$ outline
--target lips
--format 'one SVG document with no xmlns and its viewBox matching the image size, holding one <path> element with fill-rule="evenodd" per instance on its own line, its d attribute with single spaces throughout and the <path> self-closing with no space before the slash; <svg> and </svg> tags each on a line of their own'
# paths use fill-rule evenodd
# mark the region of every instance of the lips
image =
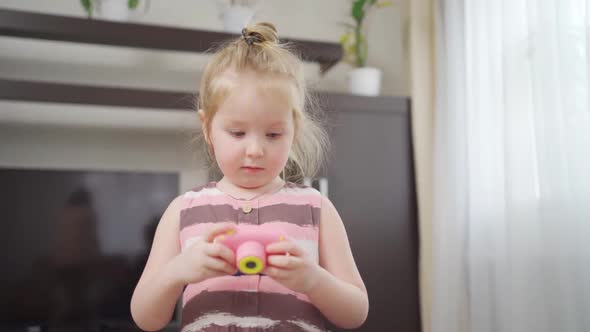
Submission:
<svg viewBox="0 0 590 332">
<path fill-rule="evenodd" d="M 242 167 L 242 169 L 244 172 L 251 173 L 257 173 L 263 171 L 264 169 L 259 167 L 253 166 L 246 166 Z"/>
</svg>

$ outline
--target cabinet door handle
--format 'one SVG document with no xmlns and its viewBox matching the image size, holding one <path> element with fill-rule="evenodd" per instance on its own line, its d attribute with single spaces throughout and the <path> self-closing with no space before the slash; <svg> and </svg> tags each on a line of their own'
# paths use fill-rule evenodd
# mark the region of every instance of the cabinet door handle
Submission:
<svg viewBox="0 0 590 332">
<path fill-rule="evenodd" d="M 326 177 L 322 177 L 317 179 L 314 179 L 306 177 L 303 180 L 304 185 L 317 189 L 320 193 L 326 197 L 328 197 L 328 180 Z"/>
<path fill-rule="evenodd" d="M 319 189 L 320 193 L 326 197 L 328 197 L 328 192 L 329 194 L 328 187 L 328 179 L 325 177 L 323 177 L 319 179 Z"/>
</svg>

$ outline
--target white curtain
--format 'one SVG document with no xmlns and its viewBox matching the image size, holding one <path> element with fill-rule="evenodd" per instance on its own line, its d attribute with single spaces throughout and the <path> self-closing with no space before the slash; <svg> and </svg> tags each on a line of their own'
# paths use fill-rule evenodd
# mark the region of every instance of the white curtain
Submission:
<svg viewBox="0 0 590 332">
<path fill-rule="evenodd" d="M 589 0 L 440 0 L 436 7 L 437 69 L 434 151 L 433 246 L 434 254 L 432 332 L 491 332 L 506 331 L 523 332 L 590 332 L 590 4 Z"/>
</svg>

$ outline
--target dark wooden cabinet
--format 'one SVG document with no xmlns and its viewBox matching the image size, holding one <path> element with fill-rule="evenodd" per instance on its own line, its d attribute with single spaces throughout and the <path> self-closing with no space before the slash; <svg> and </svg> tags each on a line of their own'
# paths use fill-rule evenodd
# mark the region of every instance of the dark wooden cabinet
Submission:
<svg viewBox="0 0 590 332">
<path fill-rule="evenodd" d="M 370 301 L 369 318 L 358 331 L 393 331 L 420 332 L 418 277 L 418 235 L 411 134 L 410 103 L 409 98 L 385 97 L 370 98 L 347 96 L 339 96 L 328 104 L 330 135 L 333 147 L 330 160 L 323 174 L 328 180 L 328 195 L 338 210 L 345 224 L 355 259 L 367 287 Z"/>
</svg>

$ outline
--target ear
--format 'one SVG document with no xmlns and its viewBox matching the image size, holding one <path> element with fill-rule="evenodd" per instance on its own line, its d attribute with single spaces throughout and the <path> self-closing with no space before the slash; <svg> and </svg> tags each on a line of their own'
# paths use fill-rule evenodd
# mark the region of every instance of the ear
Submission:
<svg viewBox="0 0 590 332">
<path fill-rule="evenodd" d="M 199 119 L 201 123 L 201 127 L 203 132 L 203 135 L 207 144 L 210 144 L 206 126 L 205 127 L 206 119 L 205 113 L 203 109 L 199 109 L 197 112 Z"/>
<path fill-rule="evenodd" d="M 201 121 L 203 121 L 205 118 L 205 113 L 203 109 L 199 109 L 197 112 L 198 115 Z"/>
</svg>

